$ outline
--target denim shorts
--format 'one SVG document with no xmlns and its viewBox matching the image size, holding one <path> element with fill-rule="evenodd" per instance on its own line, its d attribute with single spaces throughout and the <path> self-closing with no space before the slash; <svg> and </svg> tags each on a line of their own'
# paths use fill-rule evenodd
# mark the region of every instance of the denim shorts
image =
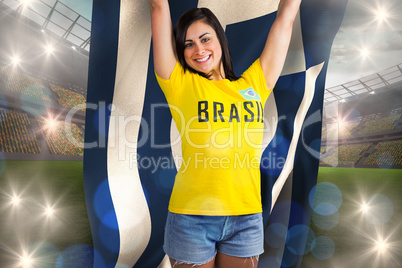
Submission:
<svg viewBox="0 0 402 268">
<path fill-rule="evenodd" d="M 257 256 L 263 253 L 263 225 L 261 213 L 255 214 L 235 216 L 205 216 L 176 214 L 169 212 L 166 223 L 163 249 L 168 256 L 180 262 L 195 264 L 203 264 L 214 258 L 218 251 L 224 254 L 237 257 L 252 257 Z"/>
</svg>

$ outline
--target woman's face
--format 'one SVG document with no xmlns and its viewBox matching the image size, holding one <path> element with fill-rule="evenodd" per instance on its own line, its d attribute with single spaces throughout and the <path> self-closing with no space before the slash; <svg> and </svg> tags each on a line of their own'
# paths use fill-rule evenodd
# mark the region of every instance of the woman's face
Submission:
<svg viewBox="0 0 402 268">
<path fill-rule="evenodd" d="M 187 31 L 186 36 L 184 53 L 184 57 L 187 64 L 196 71 L 208 74 L 212 72 L 211 80 L 220 80 L 224 74 L 221 62 L 222 52 L 220 43 L 215 31 L 211 26 L 200 20 L 190 25 Z"/>
</svg>

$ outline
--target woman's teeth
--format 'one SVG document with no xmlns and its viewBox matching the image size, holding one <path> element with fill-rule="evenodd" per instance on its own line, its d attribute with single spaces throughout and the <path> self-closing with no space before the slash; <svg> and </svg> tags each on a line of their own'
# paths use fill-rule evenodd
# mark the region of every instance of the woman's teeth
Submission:
<svg viewBox="0 0 402 268">
<path fill-rule="evenodd" d="M 207 56 L 201 59 L 196 59 L 197 62 L 204 62 L 209 59 L 210 55 Z"/>
</svg>

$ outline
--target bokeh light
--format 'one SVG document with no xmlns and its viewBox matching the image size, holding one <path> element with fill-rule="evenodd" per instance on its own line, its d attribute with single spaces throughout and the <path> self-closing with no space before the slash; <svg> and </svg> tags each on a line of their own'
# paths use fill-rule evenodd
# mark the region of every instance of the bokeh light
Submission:
<svg viewBox="0 0 402 268">
<path fill-rule="evenodd" d="M 265 240 L 268 244 L 270 246 L 274 248 L 278 248 L 282 246 L 282 241 L 285 240 L 287 233 L 287 226 L 281 223 L 275 222 L 277 223 L 271 223 L 265 231 L 264 236 L 265 234 L 266 239 Z"/>
<path fill-rule="evenodd" d="M 313 187 L 309 195 L 309 202 L 311 207 L 313 208 L 314 212 L 320 215 L 330 215 L 336 213 L 339 209 L 342 203 L 343 196 L 339 188 L 335 184 L 328 182 L 322 182 Z"/>
<path fill-rule="evenodd" d="M 367 209 L 364 215 L 367 221 L 375 225 L 381 225 L 387 223 L 392 217 L 394 213 L 394 206 L 391 200 L 386 196 L 382 194 L 375 194 L 369 197 L 368 196 L 366 203 L 363 203 Z"/>
<path fill-rule="evenodd" d="M 312 217 L 312 221 L 316 227 L 317 227 L 322 230 L 328 230 L 332 229 L 338 225 L 340 217 L 340 214 L 338 210 L 337 212 L 330 215 L 321 215 L 317 213 L 313 212 Z"/>
<path fill-rule="evenodd" d="M 92 261 L 94 257 L 94 249 L 90 246 L 82 244 L 78 244 L 69 247 L 63 251 L 59 254 L 56 263 L 56 268 L 75 267 L 92 267 Z M 101 267 L 107 267 L 106 265 Z"/>
<path fill-rule="evenodd" d="M 292 253 L 296 255 L 303 255 L 309 253 L 311 250 L 310 244 L 315 238 L 314 232 L 312 229 L 305 225 L 295 225 L 289 229 L 286 239 L 286 248 Z M 300 242 L 302 241 L 307 241 L 307 243 L 305 244 Z"/>
<path fill-rule="evenodd" d="M 330 238 L 326 236 L 318 236 L 314 241 L 312 247 L 312 253 L 315 258 L 319 260 L 326 260 L 332 257 L 335 251 L 335 245 L 331 238 Z"/>
<path fill-rule="evenodd" d="M 391 168 L 394 164 L 394 160 L 393 156 L 389 153 L 387 152 L 383 152 L 385 153 L 381 153 L 376 159 L 376 162 L 379 168 L 386 169 L 387 169 Z"/>
</svg>

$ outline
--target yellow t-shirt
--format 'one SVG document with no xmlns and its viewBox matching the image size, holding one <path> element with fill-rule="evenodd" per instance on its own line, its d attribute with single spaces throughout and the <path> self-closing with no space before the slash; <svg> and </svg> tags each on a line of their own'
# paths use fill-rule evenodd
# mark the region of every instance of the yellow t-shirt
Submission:
<svg viewBox="0 0 402 268">
<path fill-rule="evenodd" d="M 268 90 L 259 59 L 257 59 L 243 74 L 237 81 L 230 81 L 226 79 L 215 81 L 209 80 L 199 75 L 183 70 L 181 65 L 177 63 L 168 81 L 157 76 L 157 80 L 165 95 L 182 140 L 182 164 L 176 176 L 169 204 L 169 211 L 181 214 L 204 215 L 242 215 L 262 212 L 260 188 L 260 168 L 261 146 L 263 135 L 263 108 L 266 100 L 272 90 Z"/>
</svg>

